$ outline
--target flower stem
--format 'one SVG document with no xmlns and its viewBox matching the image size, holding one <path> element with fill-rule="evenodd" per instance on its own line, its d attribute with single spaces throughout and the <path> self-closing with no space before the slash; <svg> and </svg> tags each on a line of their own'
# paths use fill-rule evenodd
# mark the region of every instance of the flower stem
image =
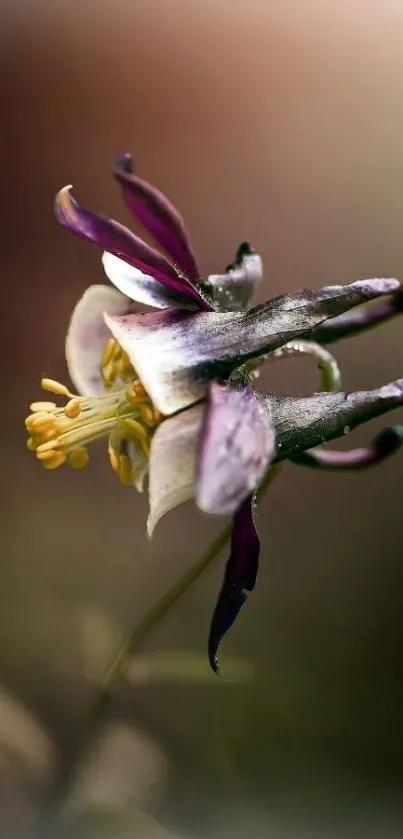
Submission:
<svg viewBox="0 0 403 839">
<path fill-rule="evenodd" d="M 126 674 L 128 665 L 132 656 L 138 647 L 168 613 L 171 609 L 212 564 L 230 539 L 232 528 L 230 523 L 221 532 L 209 547 L 189 569 L 183 573 L 179 579 L 157 602 L 133 630 L 126 643 L 122 647 L 108 671 L 103 682 L 102 693 L 111 694 Z"/>
<path fill-rule="evenodd" d="M 100 691 L 96 697 L 77 743 L 66 764 L 61 769 L 52 797 L 51 810 L 56 815 L 68 798 L 76 769 L 80 762 L 90 750 L 108 718 L 116 690 L 124 679 L 131 659 L 138 647 L 160 623 L 173 607 L 202 576 L 217 558 L 222 550 L 229 541 L 232 529 L 231 523 L 224 528 L 207 549 L 189 569 L 185 571 L 172 587 L 165 593 L 134 628 L 116 656 L 105 677 Z"/>
<path fill-rule="evenodd" d="M 61 773 L 57 782 L 52 808 L 62 806 L 67 799 L 77 766 L 91 748 L 108 717 L 116 690 L 124 679 L 131 660 L 136 650 L 168 614 L 172 608 L 206 572 L 210 568 L 230 539 L 232 530 L 232 521 L 224 528 L 207 549 L 188 570 L 184 572 L 176 582 L 157 602 L 134 628 L 116 656 L 105 677 L 100 691 L 93 704 L 76 748 Z M 256 501 L 260 501 L 266 490 L 280 470 L 280 464 L 273 464 L 267 472 L 256 493 Z"/>
</svg>

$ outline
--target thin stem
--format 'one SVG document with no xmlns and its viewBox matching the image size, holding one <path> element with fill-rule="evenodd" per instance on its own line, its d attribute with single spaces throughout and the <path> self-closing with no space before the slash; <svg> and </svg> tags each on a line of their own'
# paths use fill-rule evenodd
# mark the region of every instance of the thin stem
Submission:
<svg viewBox="0 0 403 839">
<path fill-rule="evenodd" d="M 159 624 L 195 582 L 199 580 L 218 556 L 230 539 L 232 529 L 232 525 L 228 524 L 208 548 L 201 556 L 158 601 L 135 627 L 127 641 L 122 647 L 108 671 L 103 682 L 101 696 L 105 693 L 111 695 L 116 687 L 125 676 L 129 662 L 137 648 Z"/>
<path fill-rule="evenodd" d="M 316 362 L 320 375 L 319 389 L 323 392 L 336 392 L 341 390 L 341 373 L 336 360 L 331 353 L 322 346 L 315 342 L 299 339 L 287 343 L 282 347 L 272 352 L 268 357 L 269 360 L 278 360 L 295 354 L 305 355 L 313 357 Z"/>
<path fill-rule="evenodd" d="M 90 711 L 77 746 L 67 763 L 63 768 L 57 780 L 52 802 L 52 811 L 56 815 L 68 796 L 75 771 L 81 760 L 91 748 L 108 717 L 116 690 L 126 676 L 128 666 L 133 655 L 141 644 L 161 622 L 173 607 L 202 576 L 218 557 L 222 550 L 229 541 L 233 525 L 228 524 L 215 539 L 209 547 L 198 559 L 157 602 L 134 628 L 116 656 L 106 675 L 101 688 Z"/>
<path fill-rule="evenodd" d="M 120 649 L 108 671 L 85 724 L 83 734 L 73 755 L 59 778 L 52 806 L 59 808 L 66 801 L 75 772 L 80 761 L 93 744 L 106 721 L 111 708 L 116 690 L 125 678 L 131 659 L 138 648 L 158 626 L 176 604 L 203 575 L 210 568 L 230 539 L 232 530 L 231 522 L 221 532 L 207 549 L 197 560 L 157 602 L 134 628 L 127 640 Z M 267 472 L 256 493 L 256 501 L 260 501 L 269 486 L 279 471 L 279 464 L 274 464 Z"/>
</svg>

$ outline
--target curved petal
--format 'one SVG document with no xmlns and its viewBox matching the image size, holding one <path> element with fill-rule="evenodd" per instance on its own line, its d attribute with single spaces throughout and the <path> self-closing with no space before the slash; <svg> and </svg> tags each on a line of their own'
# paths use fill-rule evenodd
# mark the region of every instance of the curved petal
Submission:
<svg viewBox="0 0 403 839">
<path fill-rule="evenodd" d="M 149 485 L 150 511 L 147 524 L 148 535 L 151 537 L 157 523 L 164 514 L 193 497 L 196 462 L 197 443 L 203 416 L 203 410 L 201 406 L 194 407 L 166 420 L 159 426 L 152 440 L 149 465 L 150 474 Z"/>
<path fill-rule="evenodd" d="M 111 335 L 103 316 L 105 310 L 111 313 L 122 314 L 131 310 L 131 303 L 115 289 L 102 285 L 93 285 L 88 288 L 77 304 L 73 312 L 66 337 L 65 352 L 70 377 L 79 393 L 85 396 L 100 395 L 105 391 L 100 371 L 102 353 L 105 343 Z"/>
<path fill-rule="evenodd" d="M 78 203 L 71 194 L 71 186 L 67 186 L 58 193 L 55 202 L 55 215 L 60 224 L 75 234 L 99 246 L 104 250 L 121 258 L 142 272 L 150 275 L 171 290 L 180 294 L 185 294 L 194 301 L 199 308 L 207 310 L 211 307 L 201 296 L 193 285 L 178 274 L 177 270 L 170 263 L 167 258 L 152 248 L 121 224 L 111 219 L 91 212 Z"/>
<path fill-rule="evenodd" d="M 277 460 L 295 457 L 309 449 L 341 436 L 368 421 L 403 405 L 403 379 L 399 379 L 378 389 L 347 394 L 343 393 L 321 393 L 308 397 L 282 397 L 267 395 L 265 399 L 267 408 L 271 415 L 276 434 Z"/>
<path fill-rule="evenodd" d="M 249 359 L 271 351 L 300 336 L 308 336 L 318 324 L 357 305 L 393 291 L 398 283 L 394 280 L 359 281 L 347 286 L 331 286 L 312 291 L 302 291 L 279 297 L 245 312 L 190 312 L 172 309 L 140 315 L 107 318 L 107 323 L 113 335 L 128 354 L 157 407 L 164 414 L 174 413 L 203 397 L 209 383 L 214 379 L 227 377 L 233 369 Z"/>
<path fill-rule="evenodd" d="M 178 267 L 191 281 L 199 278 L 199 272 L 189 235 L 181 215 L 166 197 L 157 189 L 134 174 L 134 164 L 131 156 L 127 154 L 119 158 L 114 164 L 113 173 L 121 187 L 124 199 L 129 209 L 136 220 L 153 238 L 158 245 L 165 251 Z"/>
<path fill-rule="evenodd" d="M 219 673 L 218 650 L 224 635 L 228 632 L 246 601 L 249 592 L 253 590 L 256 582 L 260 549 L 260 543 L 255 524 L 253 512 L 253 501 L 250 495 L 241 505 L 234 518 L 230 556 L 227 563 L 223 583 L 212 619 L 208 642 L 208 653 L 210 665 L 215 673 Z"/>
<path fill-rule="evenodd" d="M 171 306 L 179 306 L 183 308 L 195 309 L 195 301 L 184 294 L 180 294 L 163 285 L 149 274 L 145 274 L 122 259 L 106 251 L 102 255 L 103 268 L 107 277 L 118 290 L 132 300 L 156 308 L 167 308 Z"/>
<path fill-rule="evenodd" d="M 263 264 L 261 258 L 248 243 L 242 243 L 238 248 L 234 262 L 227 266 L 226 273 L 209 275 L 205 283 L 213 301 L 223 311 L 239 311 L 247 307 L 257 286 L 263 278 Z"/>
<path fill-rule="evenodd" d="M 263 402 L 250 387 L 238 389 L 215 382 L 211 385 L 200 439 L 201 443 L 199 452 L 196 485 L 196 498 L 198 506 L 205 512 L 223 514 L 233 513 L 245 499 L 253 493 L 263 477 L 271 460 L 275 458 L 275 437 L 269 414 Z"/>
<path fill-rule="evenodd" d="M 360 334 L 360 333 L 384 323 L 403 313 L 403 292 L 399 291 L 387 299 L 381 301 L 375 305 L 362 307 L 327 321 L 313 331 L 312 339 L 321 344 L 329 344 L 345 338 L 353 337 Z"/>
<path fill-rule="evenodd" d="M 381 430 L 367 446 L 352 449 L 345 451 L 326 450 L 321 447 L 303 452 L 290 459 L 294 464 L 311 468 L 332 471 L 359 471 L 377 465 L 398 451 L 403 446 L 403 426 L 392 426 Z"/>
</svg>

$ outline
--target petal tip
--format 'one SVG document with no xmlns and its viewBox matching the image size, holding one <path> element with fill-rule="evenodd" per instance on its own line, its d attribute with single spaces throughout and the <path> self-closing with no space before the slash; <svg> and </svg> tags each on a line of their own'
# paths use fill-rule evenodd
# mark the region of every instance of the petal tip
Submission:
<svg viewBox="0 0 403 839">
<path fill-rule="evenodd" d="M 135 166 L 133 156 L 129 153 L 124 153 L 116 158 L 113 164 L 113 171 L 120 173 L 135 174 Z"/>
<path fill-rule="evenodd" d="M 376 278 L 372 279 L 366 279 L 360 280 L 352 284 L 358 289 L 372 293 L 376 292 L 378 295 L 387 294 L 395 292 L 399 289 L 401 285 L 398 279 L 394 278 Z"/>
<path fill-rule="evenodd" d="M 73 184 L 69 184 L 60 189 L 55 196 L 54 207 L 57 218 L 64 217 L 68 215 L 71 212 L 73 199 L 72 198 L 71 192 L 73 188 Z"/>
</svg>

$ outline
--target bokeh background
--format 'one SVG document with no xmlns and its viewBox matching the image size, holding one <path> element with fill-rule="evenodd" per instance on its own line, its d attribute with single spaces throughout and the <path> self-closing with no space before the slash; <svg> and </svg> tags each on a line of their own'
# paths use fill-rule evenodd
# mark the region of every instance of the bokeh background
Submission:
<svg viewBox="0 0 403 839">
<path fill-rule="evenodd" d="M 163 189 L 185 214 L 204 273 L 222 270 L 241 240 L 249 239 L 264 257 L 265 278 L 259 299 L 301 287 L 351 281 L 367 276 L 403 276 L 403 7 L 398 0 L 162 0 L 3 0 L 0 11 L 2 194 L 1 208 L 3 392 L 1 422 L 2 505 L 0 590 L 0 835 L 31 836 L 58 771 L 78 753 L 85 718 L 107 665 L 133 625 L 218 532 L 222 522 L 199 515 L 190 504 L 165 518 L 150 545 L 144 533 L 148 499 L 116 484 L 102 445 L 91 453 L 91 464 L 79 474 L 64 468 L 48 475 L 26 450 L 23 421 L 43 374 L 65 381 L 64 336 L 73 306 L 88 284 L 102 280 L 99 251 L 59 229 L 51 213 L 55 191 L 71 182 L 80 200 L 127 223 L 129 219 L 108 169 L 116 154 L 132 151 L 140 174 Z M 232 684 L 217 681 L 208 671 L 204 656 L 208 627 L 226 556 L 159 627 L 133 665 L 130 683 L 121 689 L 90 766 L 82 765 L 69 798 L 68 813 L 87 814 L 86 836 L 123 835 L 114 819 L 118 812 L 140 821 L 124 835 L 296 839 L 308 837 L 399 837 L 403 829 L 402 774 L 402 458 L 398 456 L 374 471 L 359 475 L 319 475 L 289 466 L 274 486 L 259 512 L 262 552 L 260 583 L 223 648 Z M 347 389 L 373 387 L 403 375 L 402 322 L 396 321 L 382 330 L 336 347 Z M 301 361 L 270 367 L 270 388 L 282 393 L 310 393 L 317 383 L 310 364 Z M 347 446 L 365 439 L 380 425 L 376 423 L 343 441 Z M 90 828 L 89 809 L 100 819 Z"/>
</svg>

